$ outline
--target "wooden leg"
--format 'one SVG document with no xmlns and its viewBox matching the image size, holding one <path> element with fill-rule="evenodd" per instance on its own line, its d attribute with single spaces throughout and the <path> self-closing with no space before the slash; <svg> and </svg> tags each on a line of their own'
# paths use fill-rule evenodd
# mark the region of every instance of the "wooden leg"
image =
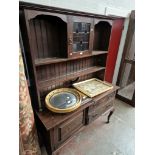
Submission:
<svg viewBox="0 0 155 155">
<path fill-rule="evenodd" d="M 106 123 L 108 124 L 112 115 L 114 111 L 113 109 L 112 112 L 111 110 L 108 116 L 107 121 Z"/>
</svg>

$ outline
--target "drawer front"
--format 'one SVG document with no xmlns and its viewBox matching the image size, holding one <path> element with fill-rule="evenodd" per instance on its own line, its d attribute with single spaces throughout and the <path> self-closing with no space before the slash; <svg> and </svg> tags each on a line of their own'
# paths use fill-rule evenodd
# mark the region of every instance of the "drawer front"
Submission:
<svg viewBox="0 0 155 155">
<path fill-rule="evenodd" d="M 70 137 L 75 132 L 81 127 L 83 126 L 83 112 L 80 113 L 75 117 L 71 119 L 70 119 L 58 127 L 58 141 L 63 141 Z"/>
<path fill-rule="evenodd" d="M 102 98 L 89 107 L 89 112 L 90 114 L 93 110 L 94 112 L 94 109 L 101 107 L 105 105 L 109 102 L 114 100 L 115 96 L 115 92 L 113 93 L 112 93 L 103 98 Z"/>
<path fill-rule="evenodd" d="M 92 122 L 93 121 L 99 117 L 101 115 L 111 108 L 113 107 L 113 101 L 106 103 L 106 105 L 104 104 L 99 104 L 99 106 L 94 109 L 92 109 L 94 110 L 90 112 L 89 110 L 88 115 L 88 123 Z"/>
</svg>

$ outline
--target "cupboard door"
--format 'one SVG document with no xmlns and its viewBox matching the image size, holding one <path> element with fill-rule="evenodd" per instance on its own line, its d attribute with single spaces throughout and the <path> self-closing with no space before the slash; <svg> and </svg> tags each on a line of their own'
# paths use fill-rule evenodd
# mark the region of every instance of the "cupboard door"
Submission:
<svg viewBox="0 0 155 155">
<path fill-rule="evenodd" d="M 61 124 L 57 127 L 55 129 L 54 135 L 55 139 L 54 144 L 55 148 L 57 148 L 64 142 L 72 136 L 73 136 L 73 134 L 77 132 L 83 125 L 84 127 L 84 116 L 83 111 L 81 112 L 72 118 L 68 119 L 68 120 Z"/>
<path fill-rule="evenodd" d="M 82 17 L 74 16 L 68 16 L 69 25 L 68 34 L 68 47 L 69 45 L 68 57 L 79 57 L 85 55 L 89 55 L 91 54 L 93 45 L 92 46 L 93 40 L 93 19 L 91 18 Z"/>
</svg>

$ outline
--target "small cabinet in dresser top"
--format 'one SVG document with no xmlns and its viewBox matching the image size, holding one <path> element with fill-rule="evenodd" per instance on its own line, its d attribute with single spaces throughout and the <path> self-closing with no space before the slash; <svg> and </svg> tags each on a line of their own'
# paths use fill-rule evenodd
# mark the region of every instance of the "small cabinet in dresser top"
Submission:
<svg viewBox="0 0 155 155">
<path fill-rule="evenodd" d="M 89 18 L 76 16 L 68 16 L 69 20 L 69 27 L 68 31 L 69 41 L 69 49 L 68 57 L 77 57 L 85 55 L 90 55 L 92 54 L 93 42 L 92 44 L 93 38 L 93 18 Z"/>
</svg>

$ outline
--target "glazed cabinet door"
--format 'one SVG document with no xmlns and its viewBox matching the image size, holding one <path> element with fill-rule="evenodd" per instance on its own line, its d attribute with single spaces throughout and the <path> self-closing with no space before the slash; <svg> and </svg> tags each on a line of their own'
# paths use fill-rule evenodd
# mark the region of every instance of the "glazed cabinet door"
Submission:
<svg viewBox="0 0 155 155">
<path fill-rule="evenodd" d="M 68 28 L 69 28 L 68 31 L 68 57 L 79 57 L 85 55 L 90 55 L 92 52 L 93 44 L 92 46 L 93 40 L 93 31 L 94 29 L 93 18 L 82 17 L 74 16 L 68 16 L 69 25 Z"/>
</svg>

